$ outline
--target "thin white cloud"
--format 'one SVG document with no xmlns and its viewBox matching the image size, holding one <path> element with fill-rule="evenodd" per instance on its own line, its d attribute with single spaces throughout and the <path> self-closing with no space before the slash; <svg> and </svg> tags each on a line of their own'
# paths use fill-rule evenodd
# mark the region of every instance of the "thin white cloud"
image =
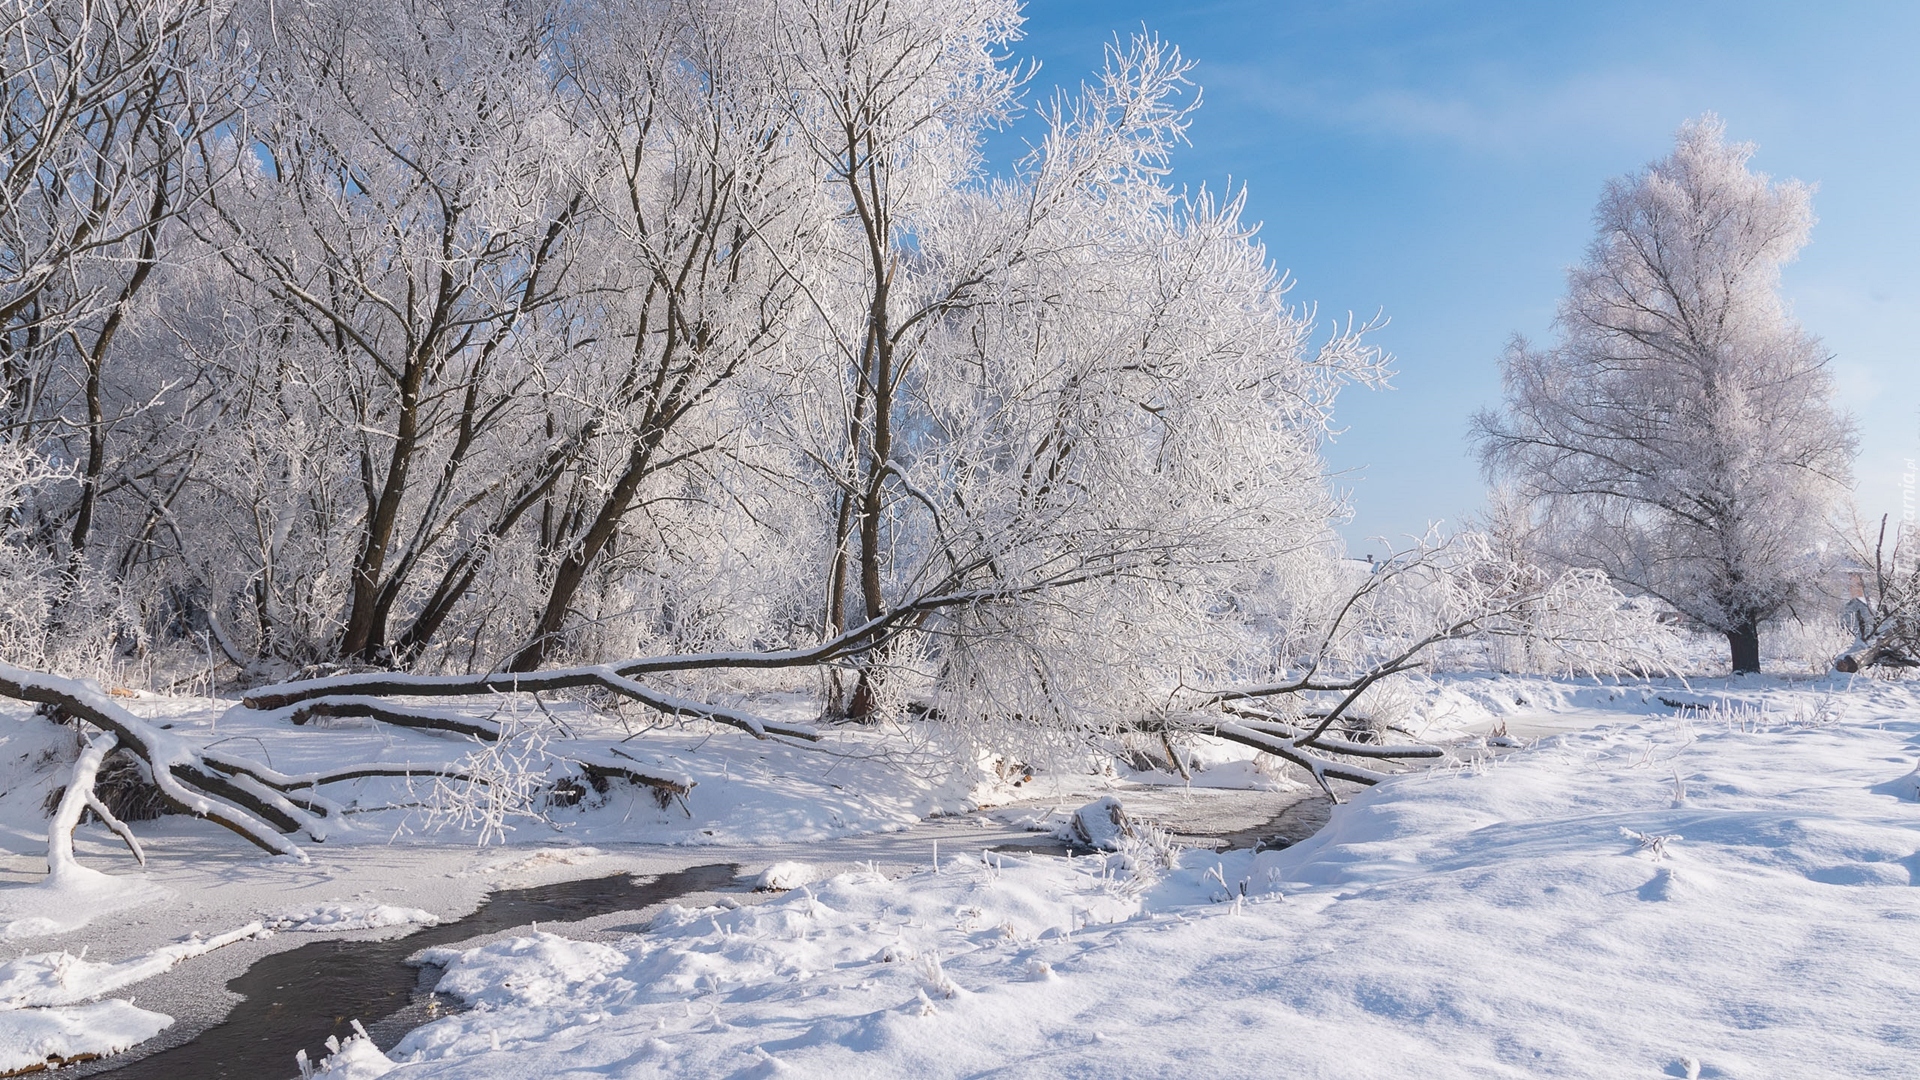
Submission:
<svg viewBox="0 0 1920 1080">
<path fill-rule="evenodd" d="M 1235 105 L 1272 116 L 1290 126 L 1335 127 L 1382 137 L 1446 143 L 1467 151 L 1505 156 L 1557 150 L 1570 144 L 1640 144 L 1651 130 L 1665 134 L 1688 116 L 1714 104 L 1711 94 L 1660 71 L 1630 70 L 1572 73 L 1555 82 L 1537 86 L 1509 76 L 1487 73 L 1440 87 L 1378 86 L 1353 92 L 1346 86 L 1291 81 L 1285 73 L 1239 65 L 1215 65 L 1205 83 L 1209 96 L 1235 98 Z"/>
</svg>

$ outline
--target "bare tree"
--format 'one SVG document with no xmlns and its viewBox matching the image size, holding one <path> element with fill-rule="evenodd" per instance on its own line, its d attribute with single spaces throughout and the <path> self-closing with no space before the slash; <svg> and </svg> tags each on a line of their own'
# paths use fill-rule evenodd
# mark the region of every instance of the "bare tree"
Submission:
<svg viewBox="0 0 1920 1080">
<path fill-rule="evenodd" d="M 1846 488 L 1855 442 L 1851 422 L 1834 408 L 1825 350 L 1790 318 L 1779 295 L 1779 273 L 1805 243 L 1813 221 L 1806 185 L 1771 181 L 1748 170 L 1752 145 L 1726 143 L 1722 122 L 1710 115 L 1681 127 L 1674 152 L 1638 173 L 1609 182 L 1595 216 L 1600 233 L 1570 280 L 1556 323 L 1561 341 L 1544 350 L 1516 338 L 1504 359 L 1505 407 L 1479 414 L 1474 423 L 1486 466 L 1531 503 L 1558 557 L 1574 565 L 1600 567 L 1627 588 L 1655 596 L 1727 638 L 1734 671 L 1758 671 L 1760 624 L 1801 601 L 1813 575 L 1808 561 L 1828 512 Z"/>
</svg>

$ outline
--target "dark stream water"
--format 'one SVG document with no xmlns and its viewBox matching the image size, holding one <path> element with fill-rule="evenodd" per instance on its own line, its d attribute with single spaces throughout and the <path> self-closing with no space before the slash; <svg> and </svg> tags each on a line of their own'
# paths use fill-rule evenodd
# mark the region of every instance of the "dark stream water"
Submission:
<svg viewBox="0 0 1920 1080">
<path fill-rule="evenodd" d="M 351 1021 L 359 1020 L 382 1049 L 389 1049 L 405 1032 L 429 1019 L 434 1010 L 454 1004 L 431 993 L 440 970 L 407 965 L 406 958 L 422 949 L 447 945 L 533 923 L 566 923 L 620 911 L 640 909 L 693 893 L 720 889 L 732 883 L 738 868 L 733 864 L 708 864 L 640 881 L 626 875 L 495 892 L 473 915 L 397 938 L 378 941 L 324 940 L 264 957 L 226 985 L 244 998 L 222 1022 L 201 1033 L 191 1041 L 94 1074 L 120 1080 L 269 1080 L 296 1076 L 295 1052 L 302 1047 L 316 1064 L 323 1059 L 328 1036 L 345 1041 L 352 1032 Z"/>
<path fill-rule="evenodd" d="M 1312 836 L 1329 821 L 1333 805 L 1332 800 L 1322 797 L 1301 800 L 1289 806 L 1268 822 L 1248 828 L 1221 833 L 1216 838 L 1224 844 L 1217 850 L 1234 850 L 1250 848 L 1260 850 L 1288 847 Z"/>
</svg>

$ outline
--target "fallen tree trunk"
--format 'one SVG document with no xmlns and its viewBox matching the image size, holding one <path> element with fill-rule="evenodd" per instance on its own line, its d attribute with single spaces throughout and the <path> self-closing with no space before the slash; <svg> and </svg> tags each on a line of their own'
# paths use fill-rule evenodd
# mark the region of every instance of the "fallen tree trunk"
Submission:
<svg viewBox="0 0 1920 1080">
<path fill-rule="evenodd" d="M 1834 670 L 1842 673 L 1855 674 L 1872 667 L 1911 668 L 1920 667 L 1920 660 L 1897 645 L 1884 640 L 1858 641 L 1833 661 Z"/>
<path fill-rule="evenodd" d="M 379 673 L 310 680 L 260 688 L 242 697 L 243 707 L 264 713 L 285 710 L 288 721 L 301 724 L 316 716 L 366 717 L 402 726 L 451 730 L 489 740 L 498 738 L 498 728 L 452 714 L 408 707 L 386 699 L 391 696 L 426 697 L 474 697 L 588 688 L 602 689 L 668 714 L 709 720 L 739 729 L 762 739 L 774 734 L 817 742 L 820 734 L 810 726 L 771 722 L 736 709 L 693 701 L 652 689 L 622 674 L 618 665 L 600 665 L 527 673 L 494 673 L 477 676 L 427 676 Z"/>
<path fill-rule="evenodd" d="M 305 859 L 305 853 L 284 834 L 302 831 L 318 843 L 328 835 L 327 821 L 343 811 L 318 791 L 323 785 L 368 777 L 434 777 L 477 784 L 487 781 L 455 770 L 382 762 L 353 763 L 327 772 L 288 774 L 245 758 L 197 747 L 129 712 L 105 694 L 83 682 L 0 664 L 0 696 L 36 703 L 106 733 L 86 745 L 49 828 L 49 866 L 71 865 L 70 836 L 82 810 L 90 807 L 144 859 L 132 832 L 107 809 L 92 790 L 102 759 L 117 747 L 130 753 L 145 766 L 161 796 L 173 810 L 211 819 L 270 853 Z M 675 796 L 686 796 L 694 785 L 689 777 L 655 773 L 585 747 L 578 755 L 555 756 Z M 311 715 L 365 715 L 389 722 L 406 722 L 420 718 L 374 700 L 302 703 Z M 498 728 L 442 713 L 414 726 L 436 727 L 487 741 L 499 739 Z"/>
<path fill-rule="evenodd" d="M 782 650 L 714 652 L 634 658 L 611 663 L 528 672 L 496 672 L 467 676 L 417 675 L 400 672 L 368 672 L 296 681 L 257 688 L 243 696 L 243 705 L 255 711 L 270 711 L 326 699 L 329 709 L 351 710 L 372 708 L 368 703 L 394 697 L 470 697 L 591 688 L 605 690 L 669 715 L 699 718 L 739 728 L 761 739 L 773 734 L 817 742 L 820 734 L 810 726 L 776 723 L 733 709 L 684 699 L 643 685 L 637 677 L 653 674 L 719 670 L 770 670 L 818 666 L 871 651 L 939 611 L 1014 598 L 1085 579 L 1068 577 L 1011 588 L 928 592 L 827 640 L 808 647 Z M 425 718 L 423 714 L 385 701 L 383 707 Z M 310 715 L 373 715 L 369 712 L 338 711 Z M 423 721 L 410 726 L 433 726 Z"/>
<path fill-rule="evenodd" d="M 306 859 L 301 849 L 281 834 L 298 829 L 305 814 L 280 795 L 265 797 L 242 786 L 236 779 L 247 774 L 250 764 L 221 756 L 215 759 L 121 708 L 105 694 L 82 683 L 0 663 L 0 695 L 49 706 L 104 731 L 146 763 L 160 792 L 175 809 L 212 820 L 269 852 Z"/>
<path fill-rule="evenodd" d="M 1447 752 L 1440 747 L 1426 744 L 1394 745 L 1356 742 L 1327 735 L 1318 731 L 1304 732 L 1281 716 L 1263 711 L 1242 707 L 1228 707 L 1224 711 L 1241 719 L 1245 726 L 1289 740 L 1299 749 L 1315 749 L 1348 756 L 1384 759 L 1435 759 L 1444 757 Z"/>
<path fill-rule="evenodd" d="M 1277 715 L 1241 706 L 1224 708 L 1226 717 L 1204 712 L 1137 723 L 1131 729 L 1157 734 L 1166 739 L 1175 734 L 1206 735 L 1243 745 L 1279 758 L 1305 770 L 1334 802 L 1342 801 L 1330 784 L 1336 780 L 1371 786 L 1390 778 L 1393 774 L 1340 758 L 1360 758 L 1394 763 L 1447 758 L 1448 752 L 1442 747 L 1429 744 L 1388 745 L 1356 742 L 1326 735 L 1321 729 L 1305 730 Z"/>
</svg>

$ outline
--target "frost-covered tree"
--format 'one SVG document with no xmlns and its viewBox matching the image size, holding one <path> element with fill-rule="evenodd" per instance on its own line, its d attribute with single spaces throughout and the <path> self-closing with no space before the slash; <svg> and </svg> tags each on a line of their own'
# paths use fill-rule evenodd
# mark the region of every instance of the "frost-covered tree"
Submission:
<svg viewBox="0 0 1920 1080">
<path fill-rule="evenodd" d="M 238 603 L 230 630 L 245 626 L 259 655 L 383 664 L 397 645 L 416 653 L 437 630 L 430 578 L 541 476 L 547 444 L 565 440 L 542 429 L 547 368 L 563 360 L 577 315 L 567 305 L 573 221 L 585 197 L 575 169 L 579 143 L 557 112 L 543 60 L 549 26 L 536 9 L 423 0 L 396 5 L 373 21 L 354 3 L 252 7 L 250 70 L 242 117 L 227 131 L 202 132 L 204 142 L 237 157 L 229 179 L 214 190 L 202 232 L 231 281 L 213 355 L 249 397 L 227 438 L 244 468 L 207 478 L 208 512 L 244 528 L 231 559 L 204 569 Z"/>
<path fill-rule="evenodd" d="M 1185 60 L 1150 35 L 1115 45 L 1094 83 L 1043 108 L 1047 133 L 1007 177 L 982 181 L 981 140 L 1016 105 L 1018 84 L 1000 57 L 1018 22 L 1013 6 L 821 3 L 797 6 L 785 40 L 797 120 L 839 211 L 816 289 L 816 327 L 829 362 L 794 436 L 828 483 L 828 563 L 823 588 L 827 635 L 949 596 L 971 597 L 907 619 L 932 696 L 955 714 L 1066 722 L 1132 710 L 1187 669 L 1238 649 L 1234 595 L 1276 564 L 1324 541 L 1332 508 L 1317 450 L 1338 386 L 1379 376 L 1382 358 L 1350 327 L 1318 342 L 1231 200 L 1181 196 L 1164 182 L 1168 153 L 1186 129 Z M 872 712 L 885 652 L 871 654 L 831 681 L 828 711 L 863 717 Z M 1126 610 L 1118 625 L 1100 613 Z"/>
<path fill-rule="evenodd" d="M 113 518 L 151 519 L 180 471 L 178 446 L 157 446 L 140 432 L 152 412 L 189 395 L 189 379 L 156 379 L 140 353 L 172 245 L 213 179 L 191 148 L 192 133 L 218 126 L 232 114 L 220 77 L 224 14 L 197 0 L 12 0 L 0 5 L 0 318 L 0 438 L 8 443 L 0 456 L 55 464 L 9 494 L 6 532 L 23 559 L 59 569 L 60 580 L 47 594 L 45 633 L 70 640 L 90 636 L 120 615 L 111 601 L 115 581 L 142 554 L 143 530 Z"/>
<path fill-rule="evenodd" d="M 1896 668 L 1920 667 L 1920 550 L 1920 532 L 1910 520 L 1894 522 L 1891 539 L 1888 535 L 1889 516 L 1884 516 L 1872 538 L 1858 522 L 1846 542 L 1849 558 L 1859 575 L 1860 593 L 1849 601 L 1842 610 L 1842 622 L 1856 639 L 1834 662 L 1835 669 L 1849 674 L 1873 667 Z"/>
<path fill-rule="evenodd" d="M 1510 482 L 1540 516 L 1543 543 L 1569 564 L 1601 568 L 1626 588 L 1657 597 L 1727 639 L 1734 671 L 1758 671 L 1760 625 L 1802 599 L 1816 574 L 1811 559 L 1833 503 L 1846 490 L 1855 441 L 1850 420 L 1834 407 L 1826 351 L 1792 319 L 1779 291 L 1781 269 L 1806 243 L 1813 221 L 1809 186 L 1773 181 L 1748 169 L 1753 146 L 1726 142 L 1721 120 L 1709 115 L 1681 127 L 1673 153 L 1636 173 L 1608 182 L 1596 213 L 1598 236 L 1570 277 L 1556 322 L 1560 340 L 1546 349 L 1516 338 L 1504 359 L 1505 406 L 1476 417 L 1475 428 L 1490 475 Z"/>
<path fill-rule="evenodd" d="M 668 648 L 752 640 L 782 624 L 794 552 L 764 521 L 811 514 L 792 498 L 795 456 L 769 439 L 768 416 L 790 405 L 794 341 L 823 218 L 810 158 L 789 134 L 789 89 L 765 70 L 778 45 L 773 10 L 761 4 L 644 4 L 583 0 L 559 6 L 562 97 L 569 125 L 586 140 L 594 179 L 576 232 L 597 277 L 579 319 L 591 325 L 552 394 L 570 404 L 549 414 L 579 450 L 536 505 L 543 594 L 535 597 L 525 640 L 509 662 L 514 670 L 534 670 L 550 655 L 642 642 Z M 626 612 L 627 632 L 607 625 L 601 611 Z"/>
</svg>

